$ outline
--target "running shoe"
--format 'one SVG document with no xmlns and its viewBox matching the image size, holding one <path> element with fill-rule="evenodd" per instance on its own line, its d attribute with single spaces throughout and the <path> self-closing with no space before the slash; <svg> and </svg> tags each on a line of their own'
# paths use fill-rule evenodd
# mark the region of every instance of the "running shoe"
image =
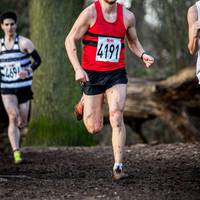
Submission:
<svg viewBox="0 0 200 200">
<path fill-rule="evenodd" d="M 128 178 L 128 174 L 127 174 L 122 170 L 124 169 L 120 169 L 119 166 L 117 169 L 113 169 L 113 180 L 116 181 Z"/>
<path fill-rule="evenodd" d="M 82 120 L 83 118 L 83 113 L 84 105 L 82 99 L 75 105 L 74 109 L 74 113 L 77 119 L 78 120 Z"/>
<path fill-rule="evenodd" d="M 21 161 L 23 161 L 21 157 L 21 153 L 18 149 L 16 152 L 15 150 L 13 154 L 14 158 L 14 162 L 15 164 L 19 164 L 23 162 Z"/>
</svg>

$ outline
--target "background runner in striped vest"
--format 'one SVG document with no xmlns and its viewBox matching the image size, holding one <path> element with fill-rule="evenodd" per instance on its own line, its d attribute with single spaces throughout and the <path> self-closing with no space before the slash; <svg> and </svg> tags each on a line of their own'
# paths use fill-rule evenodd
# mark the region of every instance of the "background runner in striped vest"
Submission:
<svg viewBox="0 0 200 200">
<path fill-rule="evenodd" d="M 15 13 L 10 11 L 2 14 L 0 18 L 1 23 L 1 27 L 4 33 L 4 38 L 0 39 L 0 66 L 1 78 L 0 85 L 1 95 L 4 106 L 9 118 L 8 135 L 11 146 L 13 151 L 14 161 L 17 164 L 23 161 L 21 156 L 20 147 L 20 129 L 24 128 L 27 124 L 27 120 L 29 111 L 30 100 L 34 97 L 31 89 L 32 83 L 32 72 L 40 65 L 41 61 L 40 57 L 35 48 L 31 40 L 19 35 L 16 33 L 17 23 L 17 17 Z"/>
</svg>

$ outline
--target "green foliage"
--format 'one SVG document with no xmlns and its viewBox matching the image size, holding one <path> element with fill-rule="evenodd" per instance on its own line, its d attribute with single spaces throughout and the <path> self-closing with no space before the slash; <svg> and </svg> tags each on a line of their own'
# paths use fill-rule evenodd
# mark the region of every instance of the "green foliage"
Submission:
<svg viewBox="0 0 200 200">
<path fill-rule="evenodd" d="M 95 145 L 95 143 L 92 135 L 91 135 L 86 131 L 81 122 L 67 121 L 48 121 L 44 118 L 41 117 L 41 118 L 31 122 L 29 128 L 30 126 L 30 131 L 28 135 L 27 135 L 23 144 L 23 145 L 40 146 L 76 146 L 74 145 L 83 146 L 90 146 Z"/>
</svg>

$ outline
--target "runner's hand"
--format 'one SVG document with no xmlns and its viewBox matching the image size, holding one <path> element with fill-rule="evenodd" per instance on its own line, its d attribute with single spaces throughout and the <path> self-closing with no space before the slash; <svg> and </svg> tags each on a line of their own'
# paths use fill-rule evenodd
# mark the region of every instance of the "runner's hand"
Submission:
<svg viewBox="0 0 200 200">
<path fill-rule="evenodd" d="M 18 74 L 21 79 L 29 78 L 28 77 L 29 74 L 27 70 L 23 70 L 18 73 Z"/>
<path fill-rule="evenodd" d="M 147 54 L 144 54 L 143 57 L 143 61 L 145 64 L 148 69 L 154 62 L 154 58 L 151 56 Z"/>
<path fill-rule="evenodd" d="M 89 81 L 89 79 L 87 73 L 82 69 L 78 69 L 77 71 L 76 69 L 75 76 L 76 81 L 83 82 Z"/>
</svg>

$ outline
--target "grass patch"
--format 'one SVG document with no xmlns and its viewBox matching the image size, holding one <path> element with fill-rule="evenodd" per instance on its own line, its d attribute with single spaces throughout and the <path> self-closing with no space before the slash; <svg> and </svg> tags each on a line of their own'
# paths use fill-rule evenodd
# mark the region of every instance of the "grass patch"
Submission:
<svg viewBox="0 0 200 200">
<path fill-rule="evenodd" d="M 75 146 L 91 146 L 95 145 L 95 142 L 93 136 L 88 133 L 81 122 L 71 121 L 58 121 L 48 120 L 44 118 L 42 118 L 36 121 L 32 121 L 29 126 L 29 132 L 27 135 L 23 144 L 23 146 Z"/>
</svg>

